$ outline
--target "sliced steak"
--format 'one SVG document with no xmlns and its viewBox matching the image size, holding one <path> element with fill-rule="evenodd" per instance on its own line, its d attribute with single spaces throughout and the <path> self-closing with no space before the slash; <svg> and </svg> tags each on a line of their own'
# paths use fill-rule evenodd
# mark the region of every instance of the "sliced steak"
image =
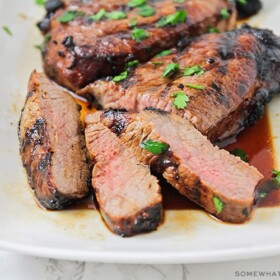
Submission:
<svg viewBox="0 0 280 280">
<path fill-rule="evenodd" d="M 30 77 L 26 102 L 22 111 L 18 132 L 20 144 L 20 154 L 22 158 L 23 165 L 27 172 L 30 186 L 39 204 L 43 207 L 49 209 L 60 209 L 73 202 L 85 198 L 89 193 L 88 182 L 90 178 L 90 169 L 87 162 L 85 141 L 80 120 L 79 107 L 69 93 L 64 90 L 49 80 L 44 74 L 40 74 L 34 71 Z"/>
<path fill-rule="evenodd" d="M 255 168 L 242 161 L 241 159 L 230 154 L 226 151 L 212 145 L 198 130 L 194 128 L 190 122 L 176 115 L 170 115 L 165 112 L 151 111 L 144 111 L 138 114 L 115 111 L 107 111 L 100 116 L 100 121 L 114 132 L 119 138 L 122 143 L 133 150 L 134 154 L 140 162 L 151 165 L 153 169 L 163 174 L 165 179 L 182 194 L 222 220 L 236 223 L 243 222 L 247 219 L 251 212 L 254 200 L 254 191 L 257 184 L 263 177 Z M 168 145 L 165 150 L 159 152 L 150 147 L 163 144 Z"/>
<path fill-rule="evenodd" d="M 96 163 L 93 170 L 92 177 L 92 183 L 102 216 L 110 229 L 115 233 L 122 236 L 131 236 L 139 233 L 151 231 L 156 229 L 160 223 L 162 218 L 162 198 L 157 179 L 150 174 L 149 167 L 140 163 L 133 154 L 133 152 L 121 143 L 117 136 L 106 127 L 99 122 L 99 113 L 86 116 L 86 129 L 85 131 L 87 148 L 91 157 Z"/>
<path fill-rule="evenodd" d="M 175 52 L 167 56 L 153 59 L 149 62 L 130 71 L 128 78 L 120 82 L 98 80 L 77 93 L 93 98 L 95 102 L 105 109 L 118 109 L 122 108 L 133 111 L 140 111 L 147 107 L 152 107 L 174 113 L 188 120 L 213 142 L 223 140 L 236 134 L 247 126 L 252 124 L 262 116 L 265 103 L 271 99 L 272 95 L 278 92 L 280 88 L 280 39 L 274 35 L 271 31 L 252 28 L 246 25 L 240 29 L 221 34 L 209 34 L 198 37 L 185 49 L 181 52 Z M 187 95 L 189 99 L 188 105 L 180 109 L 174 105 L 174 95 L 179 91 Z M 167 77 L 162 77 L 166 67 L 172 63 L 178 63 L 180 70 Z M 184 76 L 184 69 L 199 65 L 205 73 L 201 72 L 190 76 Z"/>
<path fill-rule="evenodd" d="M 50 39 L 46 44 L 43 52 L 44 68 L 47 74 L 58 83 L 72 90 L 76 90 L 81 88 L 101 77 L 114 75 L 123 71 L 127 62 L 137 60 L 144 62 L 166 48 L 175 47 L 179 40 L 181 46 L 187 44 L 191 36 L 207 32 L 212 26 L 222 31 L 231 29 L 235 26 L 236 18 L 236 13 L 233 1 L 221 0 L 189 0 L 181 3 L 169 0 L 157 1 L 146 1 L 152 11 L 151 16 L 140 16 L 141 7 L 129 7 L 127 1 L 91 1 L 87 3 L 81 3 L 71 4 L 62 9 L 57 10 L 51 19 L 50 27 L 43 29 L 45 33 L 49 31 Z M 103 9 L 108 13 L 97 20 L 91 17 Z M 109 19 L 115 11 L 122 14 L 120 19 Z M 60 17 L 68 15 L 66 19 Z"/>
</svg>

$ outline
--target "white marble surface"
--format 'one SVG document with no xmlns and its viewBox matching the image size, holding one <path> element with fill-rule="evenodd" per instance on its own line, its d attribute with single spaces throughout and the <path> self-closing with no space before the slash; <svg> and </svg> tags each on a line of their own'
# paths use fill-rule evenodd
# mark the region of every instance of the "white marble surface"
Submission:
<svg viewBox="0 0 280 280">
<path fill-rule="evenodd" d="M 161 265 L 140 265 L 89 263 L 83 262 L 77 262 L 40 258 L 27 256 L 1 251 L 0 252 L 0 279 L 3 280 L 107 280 L 111 279 L 116 280 L 158 280 L 162 279 L 183 280 L 222 280 L 255 279 L 266 280 L 275 279 L 280 279 L 280 256 L 253 260 L 207 264 Z"/>
</svg>

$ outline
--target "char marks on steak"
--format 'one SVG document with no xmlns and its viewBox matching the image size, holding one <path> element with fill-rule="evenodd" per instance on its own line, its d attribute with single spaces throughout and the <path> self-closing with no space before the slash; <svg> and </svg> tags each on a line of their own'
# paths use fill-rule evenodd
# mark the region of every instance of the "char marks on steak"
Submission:
<svg viewBox="0 0 280 280">
<path fill-rule="evenodd" d="M 127 79 L 118 83 L 112 81 L 98 80 L 77 93 L 86 96 L 90 96 L 105 109 L 118 109 L 123 108 L 130 111 L 140 111 L 148 107 L 152 107 L 174 113 L 188 120 L 201 132 L 213 142 L 221 141 L 235 135 L 245 127 L 255 123 L 263 114 L 264 106 L 280 88 L 280 39 L 268 30 L 252 28 L 243 24 L 243 28 L 220 34 L 209 34 L 198 37 L 181 52 L 175 52 L 165 57 L 155 58 L 131 71 Z M 183 110 L 174 106 L 174 93 L 179 91 L 185 93 L 189 98 L 189 102 Z M 205 71 L 204 75 L 183 76 L 183 68 L 200 65 Z M 162 77 L 165 67 L 171 63 L 179 63 L 181 71 L 177 71 L 174 75 L 166 78 Z M 188 87 L 185 84 L 192 84 L 206 87 L 201 90 Z"/>
<path fill-rule="evenodd" d="M 100 121 L 119 137 L 120 141 L 129 148 L 133 150 L 134 154 L 141 163 L 150 165 L 153 169 L 163 174 L 163 177 L 182 194 L 222 220 L 236 223 L 243 222 L 247 219 L 251 212 L 254 201 L 254 194 L 255 188 L 258 183 L 263 177 L 256 169 L 240 159 L 217 147 L 212 145 L 208 139 L 204 136 L 189 122 L 174 114 L 171 115 L 161 111 L 144 111 L 140 113 L 132 113 L 110 110 L 104 112 L 100 117 Z M 169 145 L 169 149 L 160 155 L 156 155 L 141 147 L 148 140 L 164 143 Z"/>
<path fill-rule="evenodd" d="M 114 75 L 123 71 L 127 62 L 135 60 L 145 62 L 164 49 L 174 47 L 182 39 L 179 45 L 185 45 L 191 37 L 207 32 L 210 27 L 215 27 L 222 31 L 231 29 L 235 26 L 236 18 L 236 13 L 233 1 L 221 0 L 189 0 L 181 3 L 169 0 L 157 1 L 146 1 L 149 5 L 155 8 L 155 14 L 148 17 L 143 17 L 138 14 L 139 7 L 131 8 L 127 6 L 128 1 L 115 1 L 90 1 L 86 3 L 71 4 L 62 9 L 58 9 L 52 17 L 49 28 L 42 30 L 49 33 L 51 38 L 45 45 L 43 56 L 45 72 L 58 83 L 72 90 L 76 90 L 81 88 L 101 77 Z M 177 24 L 171 24 L 161 27 L 157 26 L 158 21 L 167 16 L 175 13 L 180 10 L 188 12 L 185 22 Z M 121 11 L 126 13 L 126 18 L 114 20 L 105 17 L 98 21 L 91 20 L 90 16 L 105 8 L 106 12 Z M 147 37 L 141 41 L 132 38 L 132 31 L 134 27 L 130 25 L 133 20 L 137 20 L 137 28 L 146 30 Z M 66 23 L 59 23 L 59 19 L 66 11 L 78 11 L 84 14 Z M 220 13 L 222 9 L 226 9 L 231 13 L 227 19 L 223 18 Z"/>
<path fill-rule="evenodd" d="M 33 191 L 38 202 L 43 207 L 49 209 L 60 209 L 78 200 L 85 198 L 89 193 L 88 183 L 90 176 L 90 169 L 87 161 L 86 152 L 85 141 L 80 120 L 79 107 L 75 102 L 71 95 L 48 79 L 44 74 L 40 74 L 34 71 L 30 77 L 27 98 L 21 116 L 18 133 L 20 144 L 20 152 L 23 164 L 27 172 L 30 186 Z"/>
<path fill-rule="evenodd" d="M 87 148 L 90 156 L 96 163 L 94 166 L 92 174 L 92 184 L 100 209 L 102 215 L 109 228 L 115 233 L 122 236 L 131 236 L 139 233 L 151 231 L 156 229 L 160 223 L 162 218 L 162 198 L 157 179 L 150 174 L 149 167 L 140 163 L 133 154 L 131 150 L 121 143 L 117 136 L 99 122 L 100 114 L 99 112 L 86 116 L 86 127 L 85 131 Z"/>
</svg>

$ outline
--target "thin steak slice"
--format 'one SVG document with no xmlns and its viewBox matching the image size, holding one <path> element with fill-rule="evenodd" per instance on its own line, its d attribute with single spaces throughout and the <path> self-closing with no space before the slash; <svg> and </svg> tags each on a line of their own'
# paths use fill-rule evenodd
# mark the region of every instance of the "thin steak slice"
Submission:
<svg viewBox="0 0 280 280">
<path fill-rule="evenodd" d="M 189 0 L 181 3 L 169 0 L 157 1 L 150 0 L 145 2 L 152 7 L 153 12 L 148 16 L 140 16 L 143 7 L 129 7 L 128 0 L 115 3 L 111 1 L 90 1 L 90 3 L 82 3 L 70 4 L 62 9 L 58 9 L 50 19 L 50 26 L 42 29 L 49 34 L 43 53 L 44 68 L 46 73 L 57 82 L 72 90 L 76 90 L 81 88 L 101 77 L 114 75 L 123 71 L 127 62 L 137 60 L 144 62 L 166 48 L 174 47 L 181 40 L 179 45 L 183 45 L 193 36 L 208 32 L 209 28 L 214 27 L 222 31 L 231 29 L 235 26 L 236 20 L 235 6 L 232 1 L 222 0 Z M 103 9 L 108 12 L 97 20 L 92 17 Z M 124 18 L 110 19 L 116 16 L 116 12 Z"/>
<path fill-rule="evenodd" d="M 273 94 L 280 91 L 280 39 L 274 35 L 271 31 L 258 29 L 245 25 L 240 29 L 221 34 L 209 34 L 200 36 L 181 52 L 175 52 L 164 57 L 156 58 L 130 72 L 128 78 L 118 83 L 111 81 L 99 80 L 79 92 L 79 94 L 94 98 L 95 102 L 105 109 L 118 109 L 123 108 L 127 110 L 140 111 L 147 107 L 152 107 L 174 113 L 190 121 L 200 132 L 208 137 L 212 142 L 220 141 L 235 135 L 247 126 L 256 122 L 263 114 L 264 104 L 270 100 Z M 188 96 L 189 100 L 188 104 L 180 108 L 174 105 L 175 95 L 180 92 Z M 179 63 L 180 70 L 167 77 L 162 77 L 166 67 L 172 63 Z M 203 71 L 189 76 L 184 76 L 184 69 L 199 65 Z"/>
<path fill-rule="evenodd" d="M 80 120 L 79 107 L 69 93 L 64 90 L 52 82 L 43 74 L 37 73 L 35 70 L 31 75 L 28 88 L 28 93 L 24 107 L 21 116 L 18 133 L 20 145 L 20 154 L 28 176 L 30 186 L 34 193 L 36 199 L 41 206 L 48 209 L 60 209 L 78 200 L 85 198 L 89 193 L 88 182 L 90 178 L 90 169 L 87 161 L 85 145 L 85 141 Z"/>
<path fill-rule="evenodd" d="M 226 151 L 212 145 L 198 130 L 194 128 L 190 122 L 176 115 L 170 115 L 162 111 L 144 111 L 140 113 L 129 113 L 110 110 L 112 111 L 106 111 L 100 116 L 100 121 L 114 132 L 119 138 L 122 143 L 133 150 L 134 154 L 140 162 L 151 165 L 153 169 L 163 174 L 165 179 L 182 194 L 222 220 L 224 221 L 237 223 L 246 221 L 251 212 L 254 199 L 254 191 L 257 184 L 263 177 L 255 168 L 242 161 L 241 159 L 230 154 Z M 160 145 L 156 142 L 163 143 L 169 145 L 159 154 L 153 154 L 157 151 L 149 150 L 154 145 Z"/>
<path fill-rule="evenodd" d="M 149 167 L 140 163 L 133 154 L 133 152 L 121 143 L 117 136 L 106 127 L 99 122 L 99 112 L 86 116 L 86 144 L 90 156 L 96 163 L 93 170 L 92 177 L 92 183 L 102 216 L 110 229 L 115 233 L 124 237 L 134 235 L 139 233 L 151 231 L 156 229 L 160 223 L 162 218 L 162 198 L 157 179 L 150 174 Z"/>
</svg>

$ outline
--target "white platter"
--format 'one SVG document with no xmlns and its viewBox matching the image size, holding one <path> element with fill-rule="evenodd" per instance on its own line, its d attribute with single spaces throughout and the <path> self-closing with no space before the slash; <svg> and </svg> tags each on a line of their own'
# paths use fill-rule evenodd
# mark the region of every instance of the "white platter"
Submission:
<svg viewBox="0 0 280 280">
<path fill-rule="evenodd" d="M 148 234 L 124 239 L 110 233 L 101 220 L 97 211 L 73 210 L 54 212 L 49 212 L 39 209 L 33 199 L 28 187 L 26 177 L 18 153 L 17 124 L 26 93 L 26 86 L 29 75 L 34 68 L 41 70 L 40 54 L 33 46 L 40 43 L 42 39 L 34 24 L 43 14 L 43 10 L 34 4 L 34 0 L 18 0 L 10 1 L 0 0 L 0 52 L 1 56 L 0 71 L 1 100 L 0 105 L 0 183 L 0 248 L 37 256 L 76 260 L 82 260 L 100 262 L 131 263 L 192 263 L 213 262 L 280 255 L 280 207 L 272 208 L 256 209 L 253 220 L 243 225 L 231 225 L 217 222 L 202 211 L 166 211 L 165 221 L 158 231 Z M 280 2 L 276 0 L 265 0 L 265 7 L 259 15 L 251 20 L 254 25 L 271 28 L 280 36 Z M 269 108 L 273 131 L 276 153 L 280 156 L 280 115 L 280 97 L 275 97 Z M 12 30 L 14 36 L 9 36 L 1 28 L 6 25 Z"/>
</svg>

